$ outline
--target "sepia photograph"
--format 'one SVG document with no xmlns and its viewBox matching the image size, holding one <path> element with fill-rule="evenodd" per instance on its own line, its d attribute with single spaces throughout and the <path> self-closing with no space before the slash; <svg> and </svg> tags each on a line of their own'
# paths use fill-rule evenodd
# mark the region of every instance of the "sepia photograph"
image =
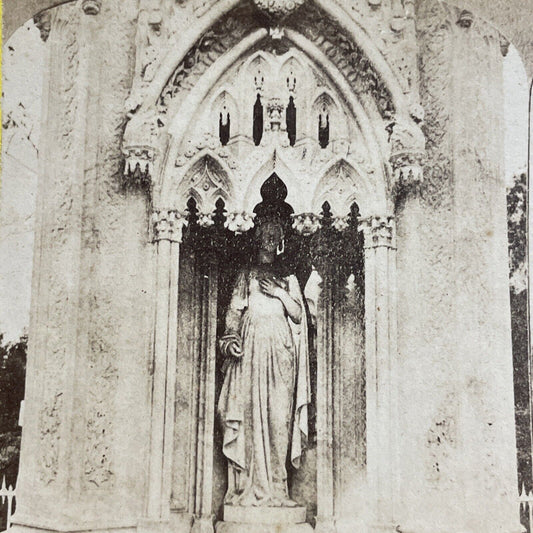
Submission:
<svg viewBox="0 0 533 533">
<path fill-rule="evenodd" d="M 533 362 L 531 348 L 530 238 L 532 231 L 530 176 L 532 157 L 533 0 L 2 0 L 1 55 L 0 292 L 0 533 L 533 533 Z"/>
</svg>

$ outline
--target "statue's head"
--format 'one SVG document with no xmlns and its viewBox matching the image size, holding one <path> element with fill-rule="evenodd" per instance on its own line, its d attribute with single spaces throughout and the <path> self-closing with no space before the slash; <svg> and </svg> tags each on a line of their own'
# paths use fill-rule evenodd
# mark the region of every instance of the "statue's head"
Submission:
<svg viewBox="0 0 533 533">
<path fill-rule="evenodd" d="M 260 249 L 264 250 L 270 253 L 274 253 L 278 249 L 284 238 L 284 232 L 283 225 L 280 220 L 276 218 L 273 218 L 263 221 L 256 229 L 255 237 Z"/>
</svg>

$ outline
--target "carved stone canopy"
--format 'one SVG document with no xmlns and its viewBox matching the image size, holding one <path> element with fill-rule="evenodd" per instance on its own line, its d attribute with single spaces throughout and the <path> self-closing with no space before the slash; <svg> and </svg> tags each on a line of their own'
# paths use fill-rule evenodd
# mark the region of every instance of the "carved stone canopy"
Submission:
<svg viewBox="0 0 533 533">
<path fill-rule="evenodd" d="M 393 171 L 393 178 L 392 189 L 397 191 L 401 188 L 412 183 L 420 182 L 423 177 L 423 167 L 426 160 L 425 141 L 425 137 L 419 124 L 423 118 L 423 111 L 418 112 L 414 110 L 411 118 L 407 119 L 399 118 L 389 126 L 390 163 Z"/>
</svg>

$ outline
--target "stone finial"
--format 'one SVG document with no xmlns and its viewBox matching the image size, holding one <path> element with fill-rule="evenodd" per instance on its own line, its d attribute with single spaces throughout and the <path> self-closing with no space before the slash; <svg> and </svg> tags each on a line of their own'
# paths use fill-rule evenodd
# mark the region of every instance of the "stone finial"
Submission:
<svg viewBox="0 0 533 533">
<path fill-rule="evenodd" d="M 100 12 L 101 6 L 101 0 L 83 0 L 82 4 L 82 8 L 85 14 L 88 15 L 96 15 Z"/>
<path fill-rule="evenodd" d="M 293 221 L 292 227 L 299 233 L 306 236 L 310 235 L 314 233 L 320 228 L 321 222 L 321 216 L 314 213 L 301 213 L 303 214 L 292 215 Z"/>
<path fill-rule="evenodd" d="M 51 28 L 51 15 L 50 10 L 46 10 L 39 13 L 33 17 L 33 21 L 35 25 L 39 30 L 41 39 L 45 42 L 47 41 Z"/>
<path fill-rule="evenodd" d="M 474 18 L 472 12 L 471 12 L 467 10 L 463 10 L 460 14 L 458 19 L 456 23 L 459 26 L 466 29 L 470 28 L 473 22 Z"/>
<path fill-rule="evenodd" d="M 187 219 L 176 210 L 174 209 L 155 209 L 152 215 L 154 242 L 158 242 L 162 240 L 166 240 L 173 242 L 182 243 L 183 229 L 188 223 Z"/>
<path fill-rule="evenodd" d="M 371 216 L 361 220 L 359 224 L 359 230 L 363 231 L 365 244 L 364 243 L 365 248 L 373 248 L 382 247 L 395 248 L 395 224 L 394 217 L 390 216 Z"/>
</svg>

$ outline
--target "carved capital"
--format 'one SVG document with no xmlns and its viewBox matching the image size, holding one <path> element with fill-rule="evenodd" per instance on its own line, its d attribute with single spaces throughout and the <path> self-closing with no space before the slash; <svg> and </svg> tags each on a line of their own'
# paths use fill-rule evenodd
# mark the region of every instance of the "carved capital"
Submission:
<svg viewBox="0 0 533 533">
<path fill-rule="evenodd" d="M 365 248 L 373 248 L 382 247 L 395 248 L 395 226 L 394 217 L 390 216 L 371 216 L 360 221 L 359 230 L 363 231 L 365 244 L 364 244 Z"/>
<path fill-rule="evenodd" d="M 51 27 L 51 14 L 50 10 L 46 10 L 39 13 L 33 17 L 33 21 L 35 25 L 39 30 L 41 39 L 46 42 L 49 36 L 50 31 Z"/>
<path fill-rule="evenodd" d="M 351 216 L 348 215 L 344 216 L 334 216 L 332 220 L 332 226 L 338 231 L 342 231 L 346 229 L 350 226 L 350 217 Z"/>
<path fill-rule="evenodd" d="M 176 210 L 174 209 L 155 209 L 152 215 L 154 242 L 165 240 L 173 242 L 182 243 L 183 229 L 188 223 L 187 219 Z"/>
<path fill-rule="evenodd" d="M 255 213 L 251 214 L 244 212 L 237 212 L 235 213 L 228 213 L 224 225 L 229 230 L 238 234 L 246 232 L 254 227 L 254 221 Z"/>
<path fill-rule="evenodd" d="M 292 227 L 299 233 L 306 236 L 310 235 L 314 233 L 320 228 L 321 222 L 321 216 L 314 213 L 304 213 L 296 215 L 291 215 L 293 219 Z"/>
</svg>

